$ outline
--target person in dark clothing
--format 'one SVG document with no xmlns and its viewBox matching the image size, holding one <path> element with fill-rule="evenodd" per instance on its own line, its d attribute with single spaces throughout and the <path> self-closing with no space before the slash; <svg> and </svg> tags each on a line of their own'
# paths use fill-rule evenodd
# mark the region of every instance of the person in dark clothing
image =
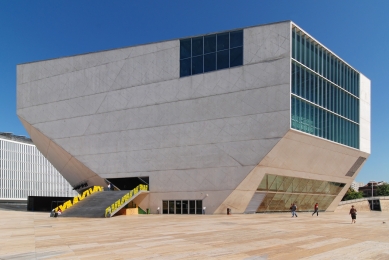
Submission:
<svg viewBox="0 0 389 260">
<path fill-rule="evenodd" d="M 291 207 L 292 215 L 293 218 L 295 216 L 298 217 L 296 213 L 297 207 L 297 206 L 294 202 Z"/>
<path fill-rule="evenodd" d="M 319 207 L 317 202 L 314 206 L 314 213 L 313 211 L 312 216 L 316 213 L 318 217 L 318 209 Z"/>
<path fill-rule="evenodd" d="M 352 223 L 356 223 L 356 219 L 357 211 L 354 207 L 354 206 L 353 204 L 350 210 L 349 215 L 351 215 L 352 221 Z"/>
</svg>

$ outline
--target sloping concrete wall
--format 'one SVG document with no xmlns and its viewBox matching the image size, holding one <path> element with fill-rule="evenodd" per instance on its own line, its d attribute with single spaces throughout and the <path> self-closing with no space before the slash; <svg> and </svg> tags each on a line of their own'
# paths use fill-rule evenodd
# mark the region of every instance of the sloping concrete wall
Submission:
<svg viewBox="0 0 389 260">
<path fill-rule="evenodd" d="M 334 211 L 340 201 L 356 176 L 358 171 L 353 177 L 345 176 L 357 159 L 361 156 L 367 157 L 367 154 L 352 148 L 332 142 L 291 129 L 263 159 L 238 186 L 216 211 L 218 213 L 224 213 L 226 208 L 229 207 L 233 209 L 235 213 L 243 213 L 265 174 L 270 174 L 311 179 L 317 180 L 332 181 L 346 184 L 340 193 L 328 207 L 327 211 Z"/>
<path fill-rule="evenodd" d="M 389 197 L 385 197 L 385 199 L 380 199 L 381 211 L 389 211 Z"/>
<path fill-rule="evenodd" d="M 355 205 L 354 206 L 357 210 L 359 212 L 367 211 L 371 211 L 370 206 L 368 200 L 363 200 L 361 201 L 357 201 L 350 203 L 339 205 L 336 207 L 335 212 L 349 212 L 351 208 L 351 205 Z"/>
</svg>

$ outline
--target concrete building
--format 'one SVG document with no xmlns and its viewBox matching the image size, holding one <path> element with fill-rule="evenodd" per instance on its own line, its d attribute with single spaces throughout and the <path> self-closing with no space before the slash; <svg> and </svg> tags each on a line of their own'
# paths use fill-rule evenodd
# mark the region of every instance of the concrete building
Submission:
<svg viewBox="0 0 389 260">
<path fill-rule="evenodd" d="M 17 136 L 10 133 L 0 133 L 0 202 L 19 202 L 26 203 L 29 196 L 71 197 L 76 195 L 77 193 L 63 177 L 38 150 L 29 138 L 22 136 Z"/>
<path fill-rule="evenodd" d="M 366 197 L 377 196 L 377 189 L 379 186 L 386 185 L 387 183 L 383 181 L 377 181 L 379 182 L 374 181 L 370 181 L 370 182 L 363 186 L 359 187 L 359 191 L 362 192 L 363 192 L 363 196 Z"/>
<path fill-rule="evenodd" d="M 299 210 L 310 210 L 316 201 L 322 210 L 333 211 L 351 184 L 370 152 L 370 80 L 292 22 L 287 21 L 186 38 L 17 65 L 17 114 L 38 148 L 44 155 L 73 186 L 86 181 L 90 185 L 106 185 L 106 179 L 123 189 L 138 181 L 148 183 L 150 192 L 139 205 L 155 214 L 160 207 L 162 213 L 175 214 L 200 214 L 204 207 L 207 214 L 225 213 L 227 208 L 231 208 L 233 213 L 280 211 L 288 211 L 291 203 L 297 203 Z"/>
</svg>

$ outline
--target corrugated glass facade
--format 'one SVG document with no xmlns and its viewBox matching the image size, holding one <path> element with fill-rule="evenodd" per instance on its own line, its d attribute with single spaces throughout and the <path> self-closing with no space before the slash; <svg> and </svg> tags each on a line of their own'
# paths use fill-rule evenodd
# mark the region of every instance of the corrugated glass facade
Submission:
<svg viewBox="0 0 389 260">
<path fill-rule="evenodd" d="M 292 28 L 292 78 L 291 111 L 291 127 L 298 130 L 355 148 L 359 149 L 359 73 L 338 58 L 296 27 Z"/>
<path fill-rule="evenodd" d="M 15 199 L 25 200 L 29 196 L 54 196 L 69 197 L 77 195 L 78 193 L 72 190 L 71 186 L 63 177 L 47 160 L 34 145 L 4 139 L 0 139 L 0 200 Z"/>
<path fill-rule="evenodd" d="M 296 203 L 299 211 L 307 211 L 312 210 L 315 203 L 319 203 L 320 210 L 326 210 L 345 185 L 344 183 L 331 182 L 327 181 L 315 180 L 302 178 L 282 176 L 266 174 L 260 184 L 257 190 L 260 191 L 266 191 L 266 195 L 258 209 L 257 212 L 289 211 L 289 209 L 292 203 Z"/>
</svg>

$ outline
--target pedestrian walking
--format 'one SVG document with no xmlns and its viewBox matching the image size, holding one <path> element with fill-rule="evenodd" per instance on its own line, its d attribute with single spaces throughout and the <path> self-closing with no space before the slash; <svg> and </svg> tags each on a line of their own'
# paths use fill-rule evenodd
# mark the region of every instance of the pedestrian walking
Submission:
<svg viewBox="0 0 389 260">
<path fill-rule="evenodd" d="M 296 213 L 297 207 L 297 206 L 294 202 L 291 207 L 292 215 L 293 218 L 295 216 L 298 217 Z"/>
<path fill-rule="evenodd" d="M 356 223 L 356 219 L 357 211 L 355 207 L 354 209 L 354 205 L 352 205 L 350 210 L 349 215 L 351 215 L 352 221 L 351 223 Z"/>
<path fill-rule="evenodd" d="M 314 213 L 313 211 L 312 216 L 316 213 L 318 217 L 319 207 L 317 202 L 314 206 Z"/>
</svg>

